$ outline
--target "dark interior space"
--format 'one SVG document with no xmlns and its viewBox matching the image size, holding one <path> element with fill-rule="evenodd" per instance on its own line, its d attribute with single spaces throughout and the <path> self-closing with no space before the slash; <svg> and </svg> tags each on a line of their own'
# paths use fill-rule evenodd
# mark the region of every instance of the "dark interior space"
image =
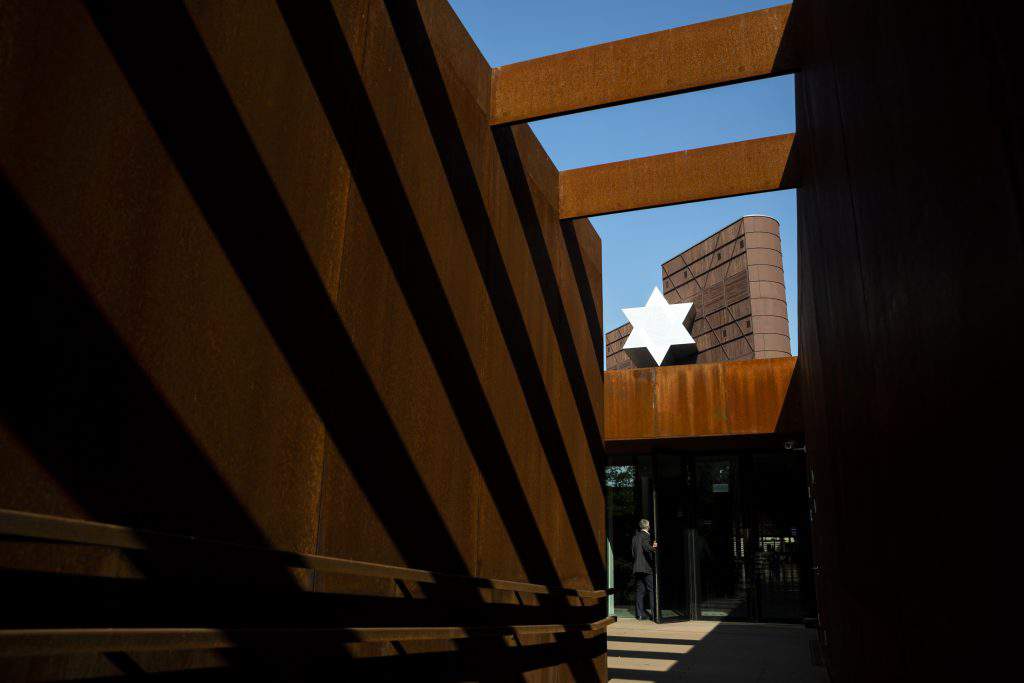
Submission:
<svg viewBox="0 0 1024 683">
<path fill-rule="evenodd" d="M 805 466 L 802 454 L 785 451 L 772 452 L 730 449 L 721 451 L 659 452 L 649 455 L 615 455 L 609 459 L 608 487 L 610 532 L 614 562 L 615 612 L 623 616 L 632 616 L 634 597 L 630 542 L 641 517 L 652 521 L 652 537 L 659 541 L 656 570 L 658 622 L 668 622 L 681 619 L 786 622 L 801 623 L 816 616 L 811 561 Z"/>
</svg>

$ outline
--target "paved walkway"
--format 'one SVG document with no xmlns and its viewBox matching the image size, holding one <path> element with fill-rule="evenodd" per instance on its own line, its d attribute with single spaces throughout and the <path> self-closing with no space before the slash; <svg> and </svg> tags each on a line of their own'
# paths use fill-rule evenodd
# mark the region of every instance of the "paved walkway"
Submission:
<svg viewBox="0 0 1024 683">
<path fill-rule="evenodd" d="M 691 621 L 663 624 L 621 618 L 608 629 L 608 680 L 625 682 L 648 681 L 654 682 L 683 681 L 690 683 L 739 683 L 747 681 L 761 683 L 826 683 L 828 679 L 824 667 L 814 665 L 814 652 L 817 645 L 816 631 L 802 626 Z"/>
</svg>

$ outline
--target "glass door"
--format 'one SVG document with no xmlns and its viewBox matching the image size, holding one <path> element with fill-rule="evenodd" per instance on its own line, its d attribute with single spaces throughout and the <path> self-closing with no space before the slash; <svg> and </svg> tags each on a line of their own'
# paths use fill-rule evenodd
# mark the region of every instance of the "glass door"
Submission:
<svg viewBox="0 0 1024 683">
<path fill-rule="evenodd" d="M 789 453 L 774 453 L 753 455 L 752 462 L 755 474 L 752 478 L 750 492 L 754 517 L 753 565 L 755 569 L 758 617 L 773 621 L 795 621 L 814 613 L 812 587 L 809 577 L 811 561 L 809 539 L 809 522 L 805 500 L 806 492 L 805 463 L 802 456 Z"/>
<path fill-rule="evenodd" d="M 654 459 L 654 489 L 653 510 L 654 536 L 658 543 L 656 554 L 656 590 L 657 620 L 661 622 L 691 618 L 689 554 L 686 541 L 691 523 L 689 485 L 689 475 L 686 458 L 673 455 L 663 455 Z"/>
<path fill-rule="evenodd" d="M 779 452 L 727 454 L 664 453 L 616 456 L 606 469 L 606 483 L 609 583 L 615 590 L 608 611 L 622 617 L 633 617 L 635 609 L 635 582 L 633 574 L 632 541 L 641 518 L 650 519 L 658 549 L 655 555 L 655 595 L 651 607 L 658 622 L 684 619 L 792 621 L 815 614 L 806 496 L 805 462 L 799 455 Z"/>
<path fill-rule="evenodd" d="M 748 532 L 743 513 L 739 458 L 735 456 L 703 456 L 695 459 L 694 504 L 694 530 L 693 553 L 695 582 L 698 592 L 697 603 L 698 619 L 750 619 L 751 568 L 748 562 Z"/>
<path fill-rule="evenodd" d="M 629 609 L 635 598 L 632 576 L 632 564 L 630 547 L 632 520 L 636 517 L 638 504 L 636 467 L 634 464 L 610 465 L 606 468 L 606 502 L 607 506 L 606 531 L 608 542 L 609 585 L 615 589 L 610 599 L 609 611 L 621 617 L 630 615 Z"/>
<path fill-rule="evenodd" d="M 609 610 L 619 617 L 633 617 L 635 609 L 635 585 L 633 571 L 632 540 L 641 518 L 653 518 L 653 484 L 650 472 L 650 455 L 614 460 L 606 469 L 607 536 L 609 541 L 609 575 L 614 592 Z M 648 610 L 656 605 L 653 597 L 647 604 Z"/>
</svg>

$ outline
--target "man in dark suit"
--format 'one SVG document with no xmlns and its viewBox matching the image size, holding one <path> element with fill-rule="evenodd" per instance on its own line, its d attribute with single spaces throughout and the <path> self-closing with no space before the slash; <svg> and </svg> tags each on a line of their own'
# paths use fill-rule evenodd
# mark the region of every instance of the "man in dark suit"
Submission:
<svg viewBox="0 0 1024 683">
<path fill-rule="evenodd" d="M 646 616 L 644 601 L 645 595 L 650 595 L 651 610 L 652 618 L 654 609 L 653 586 L 653 573 L 654 553 L 657 546 L 657 541 L 652 542 L 649 531 L 650 527 L 649 520 L 641 519 L 639 523 L 639 528 L 632 541 L 633 567 L 636 595 L 636 619 L 643 620 Z"/>
</svg>

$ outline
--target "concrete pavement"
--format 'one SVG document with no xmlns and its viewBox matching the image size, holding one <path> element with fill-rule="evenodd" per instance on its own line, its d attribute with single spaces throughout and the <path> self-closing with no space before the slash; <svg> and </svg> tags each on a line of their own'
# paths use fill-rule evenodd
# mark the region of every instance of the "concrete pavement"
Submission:
<svg viewBox="0 0 1024 683">
<path fill-rule="evenodd" d="M 690 683 L 727 683 L 748 681 L 762 683 L 827 683 L 828 679 L 823 667 L 814 663 L 818 637 L 815 630 L 793 625 L 695 621 L 659 624 L 631 619 L 622 619 L 608 628 L 608 681 L 648 681 L 656 682 L 683 681 Z"/>
</svg>

